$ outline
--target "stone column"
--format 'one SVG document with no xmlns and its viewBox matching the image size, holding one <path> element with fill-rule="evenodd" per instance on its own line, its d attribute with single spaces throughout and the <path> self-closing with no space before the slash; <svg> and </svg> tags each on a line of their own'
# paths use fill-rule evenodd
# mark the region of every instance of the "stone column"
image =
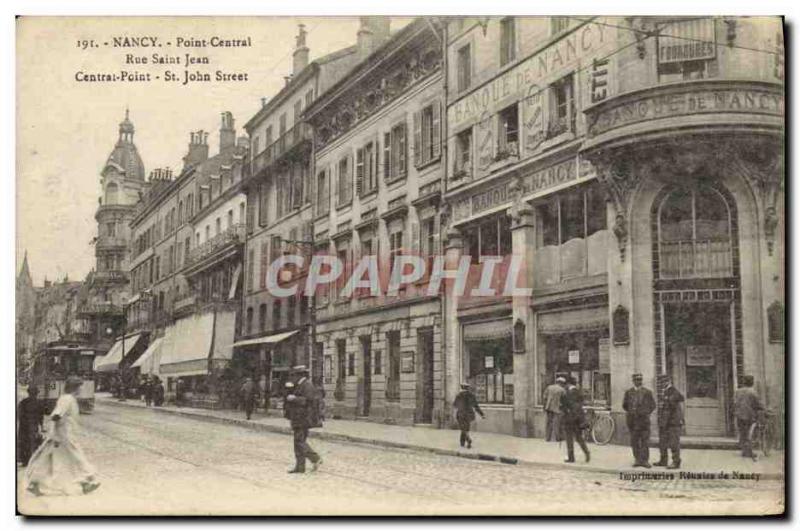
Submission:
<svg viewBox="0 0 800 531">
<path fill-rule="evenodd" d="M 537 392 L 536 364 L 534 358 L 536 333 L 534 329 L 533 313 L 531 309 L 531 297 L 526 295 L 514 295 L 512 299 L 512 322 L 514 338 L 514 409 L 513 428 L 515 436 L 530 437 L 534 436 L 533 415 L 534 398 Z M 518 204 L 511 208 L 512 255 L 522 266 L 513 284 L 519 292 L 533 287 L 535 235 L 534 226 L 534 209 L 526 203 Z"/>
<path fill-rule="evenodd" d="M 462 360 L 460 327 L 457 316 L 458 296 L 453 289 L 447 289 L 447 284 L 442 283 L 444 287 L 442 296 L 443 316 L 442 322 L 443 332 L 443 352 L 444 368 L 442 372 L 444 380 L 443 407 L 442 418 L 446 427 L 452 427 L 454 422 L 451 405 L 460 388 L 459 386 L 462 378 Z M 463 252 L 463 241 L 461 232 L 454 228 L 447 230 L 445 245 L 445 270 L 457 270 Z"/>
</svg>

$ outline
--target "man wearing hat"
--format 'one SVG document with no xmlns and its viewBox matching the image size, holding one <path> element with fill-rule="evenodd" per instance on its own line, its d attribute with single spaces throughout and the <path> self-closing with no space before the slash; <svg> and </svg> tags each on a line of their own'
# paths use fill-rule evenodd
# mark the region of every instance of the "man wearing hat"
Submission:
<svg viewBox="0 0 800 531">
<path fill-rule="evenodd" d="M 298 379 L 292 388 L 287 388 L 286 404 L 288 409 L 286 414 L 290 421 L 293 432 L 296 466 L 288 473 L 305 473 L 306 458 L 312 462 L 312 471 L 316 471 L 322 463 L 320 456 L 308 445 L 307 440 L 310 428 L 318 426 L 317 390 L 308 378 L 308 370 L 305 365 L 293 367 L 290 375 Z"/>
<path fill-rule="evenodd" d="M 682 395 L 672 384 L 670 376 L 662 373 L 658 378 L 660 387 L 664 389 L 659 406 L 658 419 L 660 460 L 652 465 L 667 467 L 671 469 L 680 469 L 680 436 L 684 421 L 682 406 L 684 399 Z M 668 466 L 668 451 L 672 452 L 672 464 Z"/>
<path fill-rule="evenodd" d="M 33 453 L 42 442 L 42 437 L 41 433 L 45 414 L 44 406 L 38 398 L 38 389 L 35 385 L 30 385 L 27 390 L 28 396 L 18 403 L 17 415 L 18 425 L 18 445 L 19 450 L 18 455 L 19 460 L 23 466 L 27 466 L 29 459 Z"/>
<path fill-rule="evenodd" d="M 241 396 L 244 406 L 247 421 L 250 420 L 253 412 L 257 397 L 258 390 L 251 377 L 247 377 L 241 388 Z"/>
<path fill-rule="evenodd" d="M 562 416 L 561 403 L 561 397 L 565 394 L 566 381 L 564 377 L 560 375 L 556 377 L 555 382 L 546 387 L 544 394 L 544 406 L 547 421 L 546 428 L 546 441 L 559 441 L 562 439 L 561 430 L 561 420 Z"/>
<path fill-rule="evenodd" d="M 749 438 L 749 431 L 753 423 L 757 422 L 764 409 L 763 405 L 757 393 L 754 388 L 754 376 L 745 374 L 742 378 L 742 386 L 736 389 L 734 396 L 734 410 L 739 436 L 739 444 L 743 457 L 748 457 L 754 460 L 757 459 L 752 450 L 752 442 Z"/>
<path fill-rule="evenodd" d="M 583 451 L 587 464 L 590 460 L 590 453 L 583 437 L 583 433 L 587 423 L 583 406 L 583 393 L 577 386 L 577 381 L 571 374 L 566 377 L 567 386 L 564 393 L 561 398 L 561 409 L 563 413 L 563 422 L 566 439 L 567 453 L 566 463 L 575 463 L 574 450 L 574 442 L 576 441 Z"/>
<path fill-rule="evenodd" d="M 482 419 L 486 417 L 480 408 L 476 397 L 472 391 L 469 383 L 463 382 L 461 386 L 462 391 L 456 396 L 453 405 L 457 422 L 460 430 L 460 444 L 462 447 L 466 444 L 467 448 L 471 448 L 472 440 L 469 435 L 471 422 L 475 420 L 475 412 L 479 413 Z"/>
<path fill-rule="evenodd" d="M 632 450 L 634 457 L 634 467 L 652 468 L 649 459 L 650 414 L 655 410 L 656 406 L 652 392 L 643 386 L 643 378 L 641 372 L 632 375 L 633 387 L 625 392 L 623 400 L 623 408 L 626 413 L 626 423 L 629 430 Z"/>
</svg>

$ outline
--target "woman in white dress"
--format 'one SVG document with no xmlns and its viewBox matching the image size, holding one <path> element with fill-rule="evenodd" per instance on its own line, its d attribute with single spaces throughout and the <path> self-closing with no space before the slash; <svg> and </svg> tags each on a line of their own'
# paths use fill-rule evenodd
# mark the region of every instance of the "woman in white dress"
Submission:
<svg viewBox="0 0 800 531">
<path fill-rule="evenodd" d="M 59 398 L 51 415 L 52 425 L 43 444 L 32 455 L 25 476 L 28 491 L 38 496 L 51 493 L 72 494 L 79 485 L 85 495 L 99 487 L 100 483 L 95 480 L 95 471 L 74 439 L 74 433 L 80 413 L 77 398 L 82 383 L 80 379 L 69 377 L 65 383 L 63 393 Z"/>
</svg>

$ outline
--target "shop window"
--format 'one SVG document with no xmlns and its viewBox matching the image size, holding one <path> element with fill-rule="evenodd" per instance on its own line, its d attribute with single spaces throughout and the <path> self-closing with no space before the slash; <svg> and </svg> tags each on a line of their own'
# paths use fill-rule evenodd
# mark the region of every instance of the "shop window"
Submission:
<svg viewBox="0 0 800 531">
<path fill-rule="evenodd" d="M 337 207 L 346 206 L 352 202 L 352 176 L 350 170 L 351 156 L 348 155 L 340 159 L 338 166 L 337 199 Z"/>
<path fill-rule="evenodd" d="M 514 104 L 501 111 L 498 115 L 498 138 L 497 153 L 494 160 L 502 160 L 509 157 L 518 155 L 519 122 L 518 121 L 518 105 Z"/>
<path fill-rule="evenodd" d="M 467 352 L 468 378 L 480 403 L 514 404 L 514 381 L 512 336 L 504 335 L 500 337 L 485 337 L 465 339 L 465 348 Z"/>
<path fill-rule="evenodd" d="M 467 249 L 473 264 L 479 264 L 481 256 L 506 256 L 512 254 L 512 246 L 510 224 L 510 219 L 505 213 L 500 215 L 492 216 L 483 221 L 473 230 L 466 230 Z"/>
<path fill-rule="evenodd" d="M 391 331 L 386 334 L 389 356 L 389 372 L 387 375 L 386 399 L 391 400 L 400 400 L 400 376 L 401 372 L 400 347 L 400 331 Z"/>
<path fill-rule="evenodd" d="M 541 377 L 540 388 L 543 389 L 561 375 L 570 375 L 575 378 L 577 387 L 581 390 L 585 403 L 606 406 L 610 404 L 610 365 L 608 359 L 609 345 L 608 332 L 604 330 L 590 330 L 592 331 L 551 334 L 543 334 L 545 347 L 545 363 L 544 372 L 540 372 Z"/>
<path fill-rule="evenodd" d="M 562 78 L 550 86 L 549 91 L 549 114 L 547 130 L 547 137 L 552 138 L 568 132 L 574 132 L 575 120 L 574 81 L 574 76 L 571 74 Z"/>
<path fill-rule="evenodd" d="M 557 194 L 536 206 L 537 219 L 536 264 L 534 271 L 536 286 L 544 286 L 560 282 L 568 278 L 599 274 L 606 271 L 606 249 L 607 241 L 606 218 L 606 204 L 601 190 L 595 184 L 587 187 L 581 187 Z"/>
<path fill-rule="evenodd" d="M 731 245 L 731 228 L 730 212 L 726 201 L 719 192 L 707 187 L 688 189 L 679 188 L 668 195 L 660 207 L 659 222 L 659 271 L 661 279 L 688 278 L 723 278 L 733 276 L 733 265 Z"/>
<path fill-rule="evenodd" d="M 455 154 L 453 180 L 457 180 L 471 175 L 472 171 L 472 141 L 473 135 L 471 127 L 456 135 L 455 146 Z"/>
<path fill-rule="evenodd" d="M 415 166 L 420 167 L 439 159 L 441 152 L 441 103 L 437 101 L 425 107 L 420 111 L 414 113 L 413 119 L 414 127 L 414 144 Z"/>
<path fill-rule="evenodd" d="M 500 21 L 501 38 L 500 39 L 500 65 L 502 66 L 507 64 L 514 60 L 516 56 L 516 52 L 515 21 L 513 17 L 506 17 Z"/>
<path fill-rule="evenodd" d="M 471 46 L 468 44 L 459 49 L 457 53 L 457 88 L 458 92 L 462 92 L 468 89 L 471 85 Z"/>
</svg>

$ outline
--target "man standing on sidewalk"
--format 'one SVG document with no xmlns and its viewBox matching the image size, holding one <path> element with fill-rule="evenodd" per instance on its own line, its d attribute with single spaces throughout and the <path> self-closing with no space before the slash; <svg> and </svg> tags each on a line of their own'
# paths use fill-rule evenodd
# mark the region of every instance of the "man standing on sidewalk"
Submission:
<svg viewBox="0 0 800 531">
<path fill-rule="evenodd" d="M 320 456 L 308 445 L 307 440 L 310 427 L 319 427 L 317 399 L 317 391 L 308 378 L 308 369 L 304 366 L 295 366 L 292 371 L 292 376 L 298 379 L 286 397 L 289 418 L 293 432 L 296 466 L 288 473 L 304 473 L 306 458 L 312 462 L 312 471 L 316 471 L 322 463 Z"/>
<path fill-rule="evenodd" d="M 566 439 L 567 451 L 568 455 L 565 462 L 570 463 L 575 463 L 574 452 L 574 443 L 576 440 L 584 453 L 586 462 L 590 462 L 590 453 L 585 442 L 583 435 L 583 431 L 586 426 L 586 420 L 583 408 L 583 397 L 582 392 L 576 385 L 576 381 L 574 377 L 570 375 L 567 378 L 567 388 L 561 398 L 561 409 L 563 413 L 563 422 Z"/>
<path fill-rule="evenodd" d="M 754 377 L 751 375 L 743 375 L 742 380 L 743 386 L 738 388 L 734 394 L 734 410 L 739 436 L 739 444 L 743 457 L 749 457 L 755 461 L 758 458 L 753 454 L 752 447 L 752 442 L 749 437 L 749 431 L 753 423 L 759 421 L 759 415 L 763 414 L 764 408 L 762 403 L 754 388 Z"/>
<path fill-rule="evenodd" d="M 562 411 L 561 408 L 561 399 L 565 392 L 565 386 L 566 382 L 564 377 L 558 376 L 553 384 L 551 384 L 545 389 L 544 398 L 544 407 L 546 414 L 546 441 L 561 441 L 562 437 L 561 430 Z"/>
<path fill-rule="evenodd" d="M 257 389 L 251 377 L 247 377 L 241 389 L 241 395 L 247 420 L 250 420 L 254 409 L 257 395 Z"/>
<path fill-rule="evenodd" d="M 626 413 L 626 421 L 630 434 L 631 445 L 635 461 L 633 467 L 651 468 L 649 461 L 650 414 L 655 410 L 656 406 L 652 392 L 642 385 L 643 379 L 642 374 L 637 373 L 632 376 L 634 386 L 625 392 L 623 402 L 623 408 Z"/>
<path fill-rule="evenodd" d="M 483 418 L 485 418 L 484 414 L 480 408 L 476 397 L 471 390 L 470 384 L 466 383 L 461 384 L 462 391 L 455 397 L 453 405 L 456 413 L 456 418 L 460 431 L 460 444 L 462 447 L 466 444 L 467 448 L 471 448 L 472 440 L 469 435 L 471 422 L 475 420 L 475 411 Z"/>
<path fill-rule="evenodd" d="M 664 387 L 663 398 L 659 406 L 658 420 L 660 460 L 652 465 L 666 467 L 670 469 L 679 469 L 681 461 L 680 456 L 680 438 L 684 420 L 682 405 L 684 398 L 680 392 L 673 386 L 669 375 L 665 374 L 659 376 L 659 384 Z M 668 466 L 668 453 L 671 449 L 672 455 L 672 464 Z"/>
</svg>

